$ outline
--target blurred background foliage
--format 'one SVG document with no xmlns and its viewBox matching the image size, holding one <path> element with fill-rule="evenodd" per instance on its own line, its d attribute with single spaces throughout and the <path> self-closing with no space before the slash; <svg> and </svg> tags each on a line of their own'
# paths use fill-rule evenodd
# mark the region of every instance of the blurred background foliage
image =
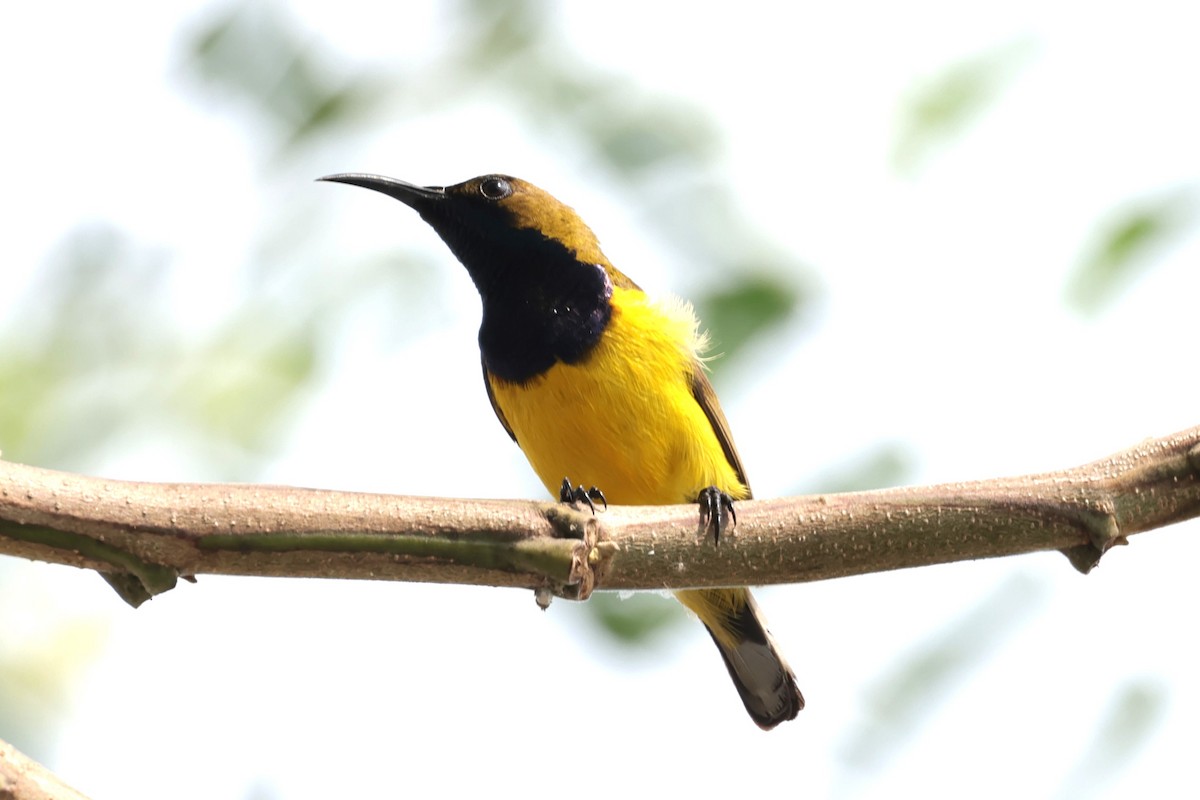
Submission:
<svg viewBox="0 0 1200 800">
<path fill-rule="evenodd" d="M 1109 217 L 1099 222 L 1094 240 L 1085 246 L 1067 291 L 1067 303 L 1077 311 L 1087 314 L 1096 314 L 1113 301 L 1138 273 L 1153 266 L 1158 255 L 1187 232 L 1195 229 L 1198 220 L 1195 187 L 1166 190 L 1152 197 L 1133 199 L 1124 207 L 1113 211 Z"/>
<path fill-rule="evenodd" d="M 981 54 L 973 55 L 957 63 L 946 66 L 912 89 L 902 108 L 899 127 L 893 151 L 893 166 L 902 173 L 910 174 L 919 169 L 924 159 L 936 157 L 938 150 L 950 144 L 983 116 L 1018 75 L 1020 70 L 1033 54 L 1035 46 L 1027 40 L 1018 40 Z"/>
<path fill-rule="evenodd" d="M 717 374 L 742 351 L 798 320 L 805 331 L 820 290 L 814 269 L 794 258 L 742 209 L 721 170 L 724 143 L 719 122 L 690 101 L 656 92 L 630 75 L 600 70 L 564 49 L 554 15 L 543 2 L 474 2 L 451 5 L 445 18 L 452 47 L 406 71 L 354 65 L 300 25 L 281 3 L 218 3 L 195 16 L 179 38 L 178 79 L 189 95 L 228 117 L 257 148 L 256 165 L 277 198 L 242 266 L 247 288 L 236 304 L 194 329 L 183 327 L 165 311 L 175 265 L 170 254 L 100 220 L 67 235 L 0 329 L 0 444 L 8 460 L 68 470 L 93 471 L 169 431 L 178 473 L 192 480 L 254 480 L 293 429 L 296 412 L 321 389 L 339 352 L 327 342 L 365 308 L 385 302 L 397 337 L 427 321 L 430 309 L 447 302 L 439 264 L 402 249 L 339 265 L 336 282 L 320 270 L 328 222 L 280 183 L 317 158 L 334 143 L 359 138 L 381 112 L 414 118 L 485 93 L 500 94 L 513 113 L 606 176 L 611 190 L 646 224 L 642 231 L 689 265 L 690 293 L 723 357 L 712 361 Z M 1039 586 L 1006 585 L 937 636 L 881 669 L 872 696 L 872 715 L 841 744 L 848 770 L 867 769 L 900 753 L 917 724 L 1038 609 Z M 982 125 L 995 98 L 1014 88 L 1035 47 L 1021 41 L 946 66 L 913 89 L 902 107 L 892 161 L 897 172 L 908 176 L 934 161 L 971 125 Z M 72 682 L 104 636 L 103 624 L 82 622 L 71 629 L 0 638 L 0 732 L 35 756 L 44 757 Z M 1066 302 L 1083 314 L 1098 314 L 1171 241 L 1197 224 L 1194 193 L 1173 187 L 1114 209 L 1080 250 Z M 1164 695 L 1151 684 L 1135 683 L 1119 688 L 1062 796 L 1071 796 L 1084 781 L 1105 780 L 1143 747 L 1162 714 Z M 624 600 L 603 594 L 578 610 L 621 647 L 638 648 L 684 617 L 674 603 L 650 594 Z M 911 455 L 900 444 L 858 454 L 797 491 L 833 491 L 897 485 L 910 474 Z M 13 631 L 14 588 L 0 588 L 0 619 Z"/>
</svg>

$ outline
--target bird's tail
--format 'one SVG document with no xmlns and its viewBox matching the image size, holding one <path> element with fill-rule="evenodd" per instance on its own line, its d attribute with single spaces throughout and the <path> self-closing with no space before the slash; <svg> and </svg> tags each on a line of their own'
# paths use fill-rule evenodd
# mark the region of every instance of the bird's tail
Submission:
<svg viewBox="0 0 1200 800">
<path fill-rule="evenodd" d="M 677 599 L 697 615 L 704 624 L 718 647 L 747 711 L 757 725 L 766 731 L 785 721 L 794 719 L 805 704 L 791 668 L 778 651 L 748 588 L 725 589 L 684 590 L 675 593 Z"/>
</svg>

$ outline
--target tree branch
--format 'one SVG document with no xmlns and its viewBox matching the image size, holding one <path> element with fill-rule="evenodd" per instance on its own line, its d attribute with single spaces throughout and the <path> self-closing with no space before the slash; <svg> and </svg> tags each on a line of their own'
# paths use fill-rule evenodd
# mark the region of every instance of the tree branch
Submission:
<svg viewBox="0 0 1200 800">
<path fill-rule="evenodd" d="M 1080 467 L 1045 474 L 933 486 L 743 502 L 737 505 L 737 527 L 716 546 L 703 540 L 694 506 L 616 507 L 595 514 L 551 503 L 424 498 L 238 484 L 164 484 L 108 480 L 0 462 L 0 553 L 101 571 L 133 605 L 174 585 L 177 576 L 228 574 L 385 579 L 523 587 L 583 600 L 595 588 L 631 590 L 800 582 L 938 563 L 1058 549 L 1085 573 L 1112 544 L 1125 544 L 1129 535 L 1200 515 L 1200 425 Z"/>
<path fill-rule="evenodd" d="M 65 784 L 45 767 L 29 758 L 8 743 L 0 740 L 0 800 L 88 800 L 85 796 Z"/>
</svg>

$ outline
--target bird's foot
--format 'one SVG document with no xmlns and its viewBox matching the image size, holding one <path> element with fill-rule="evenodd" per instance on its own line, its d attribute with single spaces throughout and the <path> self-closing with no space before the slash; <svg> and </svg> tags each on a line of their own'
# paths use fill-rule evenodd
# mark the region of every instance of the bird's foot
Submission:
<svg viewBox="0 0 1200 800">
<path fill-rule="evenodd" d="M 719 544 L 721 535 L 732 525 L 736 525 L 736 513 L 734 509 L 734 501 L 732 497 L 715 486 L 710 486 L 700 491 L 697 501 L 700 507 L 700 526 L 704 533 L 713 535 L 714 543 Z"/>
<path fill-rule="evenodd" d="M 572 483 L 568 477 L 564 477 L 560 489 L 560 503 L 576 503 L 585 505 L 595 514 L 595 502 L 603 503 L 605 510 L 607 510 L 607 502 L 602 491 L 595 486 L 585 489 L 583 485 L 573 487 Z"/>
</svg>

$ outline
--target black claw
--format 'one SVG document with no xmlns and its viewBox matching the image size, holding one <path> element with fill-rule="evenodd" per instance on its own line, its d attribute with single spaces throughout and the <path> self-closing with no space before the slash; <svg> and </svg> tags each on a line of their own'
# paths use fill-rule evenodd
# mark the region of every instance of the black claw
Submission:
<svg viewBox="0 0 1200 800">
<path fill-rule="evenodd" d="M 585 504 L 595 514 L 595 502 L 602 502 L 606 511 L 608 507 L 607 501 L 602 491 L 595 486 L 586 489 L 581 485 L 574 487 L 568 477 L 564 477 L 560 489 L 560 503 L 576 503 Z"/>
<path fill-rule="evenodd" d="M 608 507 L 607 501 L 602 491 L 597 486 L 592 486 L 587 491 L 586 496 L 592 501 L 597 501 L 603 503 L 605 511 Z"/>
<path fill-rule="evenodd" d="M 715 486 L 710 486 L 700 492 L 697 501 L 700 507 L 700 527 L 707 533 L 712 533 L 715 543 L 719 544 L 721 534 L 729 528 L 730 521 L 736 526 L 736 515 L 733 498 Z"/>
</svg>

